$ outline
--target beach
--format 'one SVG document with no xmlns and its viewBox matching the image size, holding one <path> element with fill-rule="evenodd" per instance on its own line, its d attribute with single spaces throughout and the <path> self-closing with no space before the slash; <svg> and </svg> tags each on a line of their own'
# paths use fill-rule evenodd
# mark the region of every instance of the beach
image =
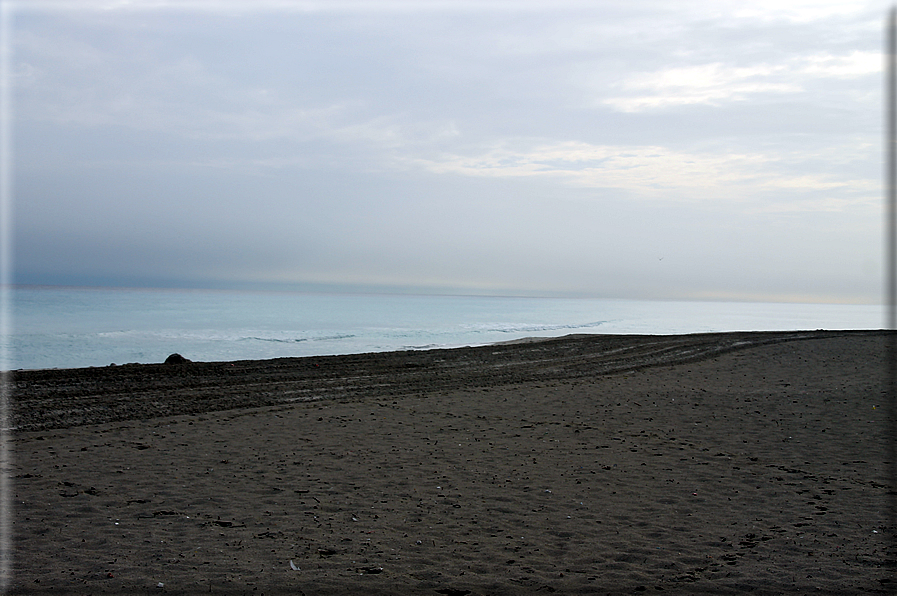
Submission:
<svg viewBox="0 0 897 596">
<path fill-rule="evenodd" d="M 73 593 L 392 594 L 724 594 L 887 593 L 893 589 L 885 441 L 884 332 L 808 331 L 649 336 L 589 335 L 470 348 L 251 361 L 113 366 L 87 369 L 16 371 L 13 376 L 13 594 Z"/>
</svg>

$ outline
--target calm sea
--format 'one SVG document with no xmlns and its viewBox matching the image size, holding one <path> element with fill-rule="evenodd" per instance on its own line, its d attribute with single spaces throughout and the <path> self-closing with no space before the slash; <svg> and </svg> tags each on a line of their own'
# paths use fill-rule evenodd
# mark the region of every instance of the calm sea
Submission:
<svg viewBox="0 0 897 596">
<path fill-rule="evenodd" d="M 678 302 L 622 300 L 294 293 L 188 290 L 111 289 L 40 287 L 19 287 L 12 290 L 13 333 L 5 340 L 7 357 L 3 369 L 68 368 L 115 364 L 161 362 L 174 351 L 194 361 L 222 361 L 480 345 L 526 337 L 551 337 L 574 333 L 667 334 L 746 330 L 881 329 L 885 317 L 881 306 L 712 302 Z"/>
</svg>

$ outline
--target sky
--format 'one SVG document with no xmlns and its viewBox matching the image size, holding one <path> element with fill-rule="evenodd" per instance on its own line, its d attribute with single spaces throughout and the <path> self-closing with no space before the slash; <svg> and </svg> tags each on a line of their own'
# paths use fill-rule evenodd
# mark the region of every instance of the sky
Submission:
<svg viewBox="0 0 897 596">
<path fill-rule="evenodd" d="M 326 290 L 666 299 L 880 303 L 882 296 L 882 47 L 886 2 L 765 0 L 431 1 L 184 2 L 178 1 L 19 2 L 6 12 L 8 35 L 4 77 L 11 99 L 13 281 L 18 284 Z"/>
</svg>

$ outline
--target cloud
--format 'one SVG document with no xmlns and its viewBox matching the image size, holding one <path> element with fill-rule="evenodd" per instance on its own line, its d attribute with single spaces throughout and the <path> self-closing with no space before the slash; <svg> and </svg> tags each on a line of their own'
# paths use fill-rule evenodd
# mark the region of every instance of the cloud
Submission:
<svg viewBox="0 0 897 596">
<path fill-rule="evenodd" d="M 749 211 L 753 213 L 781 214 L 788 213 L 819 213 L 823 212 L 834 213 L 844 213 L 862 211 L 867 212 L 880 206 L 880 198 L 871 191 L 867 196 L 863 197 L 850 199 L 830 197 L 821 197 L 808 199 L 790 200 L 786 202 L 774 203 L 767 203 L 761 206 L 752 206 Z M 815 182 L 809 179 L 810 183 Z"/>
<path fill-rule="evenodd" d="M 877 75 L 882 72 L 884 56 L 878 52 L 872 52 L 854 51 L 847 55 L 837 56 L 826 54 L 814 55 L 803 59 L 804 65 L 796 69 L 796 73 L 814 76 L 832 78 L 853 78 L 868 75 Z"/>
<path fill-rule="evenodd" d="M 749 2 L 729 2 L 733 18 L 758 20 L 766 22 L 781 20 L 797 24 L 806 24 L 816 21 L 827 20 L 837 17 L 845 17 L 868 11 L 874 7 L 874 3 L 857 0 L 789 0 L 784 2 L 780 0 L 753 0 Z"/>
<path fill-rule="evenodd" d="M 16 167 L 18 262 L 49 276 L 87 272 L 95 279 L 146 273 L 199 279 L 409 285 L 566 289 L 635 295 L 727 290 L 726 279 L 752 291 L 787 293 L 794 278 L 809 275 L 804 262 L 819 260 L 821 274 L 851 280 L 857 264 L 877 249 L 880 178 L 880 17 L 875 6 L 841 2 L 808 3 L 620 1 L 543 3 L 493 2 L 282 2 L 243 3 L 98 2 L 89 10 L 24 11 L 15 23 Z M 665 255 L 661 278 L 657 251 Z"/>
<path fill-rule="evenodd" d="M 882 66 L 882 54 L 873 52 L 854 51 L 846 55 L 821 54 L 792 59 L 779 64 L 762 63 L 746 67 L 740 67 L 717 62 L 699 65 L 667 68 L 658 71 L 634 74 L 614 85 L 626 94 L 603 99 L 603 103 L 623 112 L 636 112 L 677 106 L 699 104 L 718 106 L 725 102 L 746 101 L 763 96 L 778 96 L 805 93 L 810 81 L 828 78 L 847 79 L 880 74 Z"/>
<path fill-rule="evenodd" d="M 847 178 L 837 172 L 809 173 L 793 166 L 798 156 L 779 153 L 704 151 L 683 151 L 661 146 L 623 146 L 597 145 L 581 142 L 539 143 L 520 141 L 491 147 L 470 155 L 443 154 L 429 158 L 408 156 L 397 158 L 400 162 L 435 173 L 474 177 L 507 178 L 540 178 L 555 179 L 571 186 L 619 190 L 632 198 L 681 201 L 722 200 L 735 203 L 762 200 L 763 196 L 775 191 L 796 190 L 804 192 L 840 190 L 872 194 L 880 188 L 879 180 Z M 829 202 L 824 210 L 831 210 L 833 206 L 851 204 L 851 201 Z"/>
</svg>

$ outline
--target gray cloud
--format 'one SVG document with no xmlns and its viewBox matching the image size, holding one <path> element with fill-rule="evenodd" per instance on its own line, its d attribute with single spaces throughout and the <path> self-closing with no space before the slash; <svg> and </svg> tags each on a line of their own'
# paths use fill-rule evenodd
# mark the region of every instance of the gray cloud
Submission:
<svg viewBox="0 0 897 596">
<path fill-rule="evenodd" d="M 566 3 L 266 3 L 261 10 L 244 3 L 179 5 L 128 3 L 80 5 L 77 11 L 48 4 L 17 11 L 14 22 L 15 162 L 16 278 L 19 282 L 202 285 L 285 284 L 313 286 L 413 288 L 417 290 L 685 298 L 690 297 L 878 301 L 880 292 L 881 32 L 885 3 L 648 2 Z"/>
</svg>

